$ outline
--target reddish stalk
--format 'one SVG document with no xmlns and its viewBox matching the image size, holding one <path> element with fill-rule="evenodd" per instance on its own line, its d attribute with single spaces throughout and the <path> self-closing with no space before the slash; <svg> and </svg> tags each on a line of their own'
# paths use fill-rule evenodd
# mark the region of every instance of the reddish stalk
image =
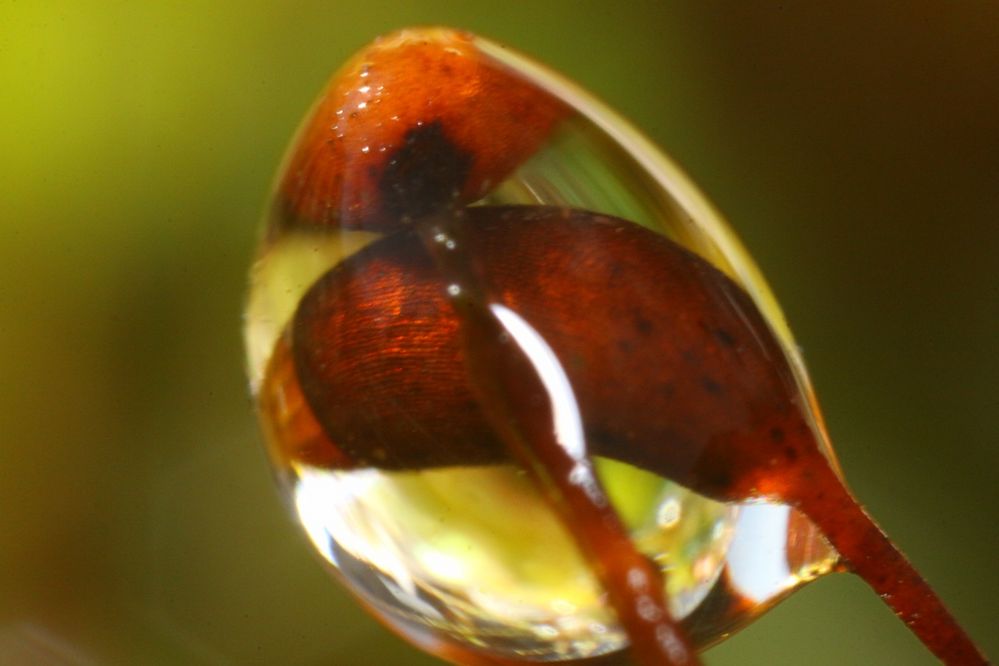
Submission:
<svg viewBox="0 0 999 666">
<path fill-rule="evenodd" d="M 420 230 L 425 244 L 444 276 L 452 304 L 458 316 L 470 383 L 488 422 L 513 459 L 526 469 L 567 527 L 595 571 L 631 642 L 630 653 L 638 666 L 696 666 L 700 663 L 692 646 L 669 612 L 662 573 L 636 548 L 597 478 L 582 440 L 574 451 L 571 442 L 561 441 L 556 423 L 559 396 L 552 393 L 534 359 L 514 338 L 507 323 L 501 322 L 477 287 L 477 280 L 465 257 L 457 226 L 448 219 L 437 219 Z"/>
<path fill-rule="evenodd" d="M 933 589 L 854 498 L 836 474 L 826 465 L 811 465 L 810 482 L 803 484 L 807 489 L 799 498 L 798 507 L 812 519 L 840 554 L 850 569 L 864 580 L 911 630 L 928 649 L 949 666 L 971 666 L 989 664 L 988 660 L 954 618 Z"/>
</svg>

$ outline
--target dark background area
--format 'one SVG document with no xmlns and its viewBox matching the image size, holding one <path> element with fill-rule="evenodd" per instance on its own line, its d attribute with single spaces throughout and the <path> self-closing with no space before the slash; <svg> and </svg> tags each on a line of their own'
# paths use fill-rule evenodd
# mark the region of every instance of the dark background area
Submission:
<svg viewBox="0 0 999 666">
<path fill-rule="evenodd" d="M 999 380 L 999 5 L 994 2 L 592 3 L 405 2 L 33 3 L 0 0 L 0 554 L 0 661 L 7 664 L 431 664 L 368 619 L 323 572 L 284 510 L 269 479 L 243 374 L 240 315 L 257 225 L 274 170 L 292 131 L 326 78 L 351 53 L 378 34 L 413 23 L 466 27 L 522 50 L 578 81 L 630 118 L 680 163 L 735 227 L 767 275 L 805 352 L 847 479 L 989 653 L 998 653 L 999 579 L 996 574 Z M 705 655 L 708 664 L 933 664 L 932 659 L 860 581 L 833 575 L 801 591 L 748 629 Z"/>
</svg>

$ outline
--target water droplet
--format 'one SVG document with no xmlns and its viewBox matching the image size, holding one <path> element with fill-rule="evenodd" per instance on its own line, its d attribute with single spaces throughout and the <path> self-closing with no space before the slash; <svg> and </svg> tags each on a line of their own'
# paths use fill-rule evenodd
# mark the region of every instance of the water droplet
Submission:
<svg viewBox="0 0 999 666">
<path fill-rule="evenodd" d="M 741 427 L 737 384 L 727 368 L 781 363 L 798 404 L 808 404 L 808 380 L 782 316 L 751 260 L 714 210 L 676 167 L 619 117 L 566 81 L 525 58 L 484 40 L 430 31 L 391 37 L 343 69 L 300 134 L 280 175 L 252 279 L 245 326 L 250 373 L 275 467 L 316 549 L 356 592 L 403 634 L 432 637 L 461 649 L 543 660 L 580 659 L 624 649 L 629 639 L 579 543 L 533 478 L 514 462 L 491 427 L 463 364 L 465 326 L 448 297 L 484 298 L 511 311 L 541 336 L 567 378 L 569 398 L 586 430 L 577 481 L 595 505 L 606 496 L 638 550 L 668 573 L 663 583 L 637 569 L 628 578 L 638 594 L 664 584 L 670 610 L 699 645 L 718 640 L 802 581 L 831 568 L 836 558 L 815 531 L 800 531 L 791 561 L 786 550 L 791 524 L 788 507 L 737 501 L 684 486 L 683 468 L 696 462 L 700 442 Z M 381 91 L 381 105 L 343 117 L 349 94 Z M 440 244 L 468 266 L 458 281 L 426 248 Z M 422 72 L 391 49 L 436 48 Z M 662 624 L 655 633 L 666 652 L 682 650 L 679 637 Z M 638 613 L 654 622 L 660 610 L 640 595 Z M 442 76 L 434 57 L 451 68 L 471 66 L 463 77 Z M 336 122 L 343 142 L 328 142 L 326 132 Z M 426 98 L 413 99 L 416 80 L 427 84 Z M 441 219 L 449 231 L 419 235 Z M 816 428 L 811 412 L 802 415 L 805 428 Z M 501 332 L 507 347 L 523 339 Z M 721 470 L 711 489 L 730 481 Z"/>
</svg>

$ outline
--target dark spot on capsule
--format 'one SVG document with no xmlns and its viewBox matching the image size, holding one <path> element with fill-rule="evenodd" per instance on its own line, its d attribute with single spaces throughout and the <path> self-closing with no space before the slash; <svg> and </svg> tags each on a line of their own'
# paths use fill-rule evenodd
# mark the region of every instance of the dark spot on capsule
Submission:
<svg viewBox="0 0 999 666">
<path fill-rule="evenodd" d="M 715 328 L 713 333 L 718 342 L 727 347 L 734 347 L 736 344 L 736 340 L 729 332 L 722 328 Z"/>
<path fill-rule="evenodd" d="M 588 360 L 586 356 L 578 353 L 574 353 L 562 362 L 566 371 L 579 372 L 587 372 Z"/>
<path fill-rule="evenodd" d="M 636 315 L 634 320 L 635 328 L 640 333 L 647 336 L 653 332 L 654 328 L 653 323 L 641 315 Z"/>
<path fill-rule="evenodd" d="M 712 378 L 706 376 L 701 379 L 702 386 L 709 394 L 717 396 L 722 394 L 723 390 L 722 386 Z"/>
<path fill-rule="evenodd" d="M 703 459 L 699 465 L 697 465 L 696 476 L 698 480 L 699 487 L 716 491 L 724 492 L 733 485 L 733 478 L 730 470 L 726 467 L 710 459 Z"/>
<path fill-rule="evenodd" d="M 626 353 L 630 353 L 633 349 L 633 344 L 629 340 L 621 339 L 616 342 L 616 345 L 619 351 Z"/>
<path fill-rule="evenodd" d="M 459 194 L 469 174 L 473 161 L 472 156 L 459 148 L 449 140 L 440 121 L 436 120 L 428 123 L 421 123 L 406 133 L 403 145 L 390 154 L 379 183 L 379 189 L 383 202 L 383 210 L 390 215 L 417 218 L 434 213 L 449 205 Z"/>
<path fill-rule="evenodd" d="M 701 361 L 700 356 L 691 350 L 688 349 L 681 352 L 681 356 L 686 363 L 693 365 L 699 365 Z"/>
<path fill-rule="evenodd" d="M 665 382 L 657 385 L 656 389 L 659 394 L 664 397 L 670 398 L 674 395 L 675 391 L 675 387 L 673 383 L 669 382 Z"/>
<path fill-rule="evenodd" d="M 798 451 L 793 447 L 790 446 L 785 448 L 785 455 L 789 462 L 795 462 L 798 458 Z"/>
<path fill-rule="evenodd" d="M 785 437 L 784 431 L 779 427 L 773 427 L 770 431 L 770 436 L 773 442 L 778 443 L 783 442 Z"/>
</svg>

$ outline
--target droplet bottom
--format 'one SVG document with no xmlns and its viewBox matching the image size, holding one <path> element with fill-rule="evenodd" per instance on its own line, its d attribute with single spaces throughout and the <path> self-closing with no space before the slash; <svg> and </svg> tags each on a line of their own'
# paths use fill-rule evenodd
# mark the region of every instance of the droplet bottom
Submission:
<svg viewBox="0 0 999 666">
<path fill-rule="evenodd" d="M 523 472 L 511 466 L 442 469 L 411 472 L 354 471 L 338 472 L 296 465 L 292 493 L 295 510 L 319 554 L 351 582 L 351 587 L 405 633 L 410 626 L 442 632 L 454 641 L 493 652 L 547 660 L 584 659 L 624 649 L 628 642 L 592 573 L 568 533 Z M 833 561 L 828 550 L 819 549 L 802 561 L 788 561 L 788 538 L 808 540 L 808 534 L 788 534 L 790 509 L 778 505 L 754 504 L 741 507 L 714 502 L 652 474 L 613 460 L 597 460 L 600 476 L 640 550 L 665 571 L 671 610 L 676 618 L 689 618 L 713 589 L 727 597 L 731 607 L 767 605 L 798 584 L 828 570 Z M 726 626 L 711 626 L 715 619 L 698 616 L 688 632 L 703 639 L 731 630 L 756 615 L 758 609 L 735 619 L 719 613 Z"/>
</svg>

